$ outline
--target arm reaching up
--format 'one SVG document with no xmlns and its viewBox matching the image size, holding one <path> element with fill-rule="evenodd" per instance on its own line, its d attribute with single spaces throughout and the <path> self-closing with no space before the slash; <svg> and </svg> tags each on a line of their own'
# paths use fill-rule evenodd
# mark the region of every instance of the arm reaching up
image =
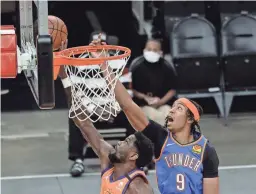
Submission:
<svg viewBox="0 0 256 194">
<path fill-rule="evenodd" d="M 139 131 L 140 131 L 144 130 L 149 123 L 149 121 L 146 116 L 145 114 L 139 106 L 134 102 L 124 86 L 123 85 L 118 79 L 117 81 L 115 91 L 116 99 L 120 105 L 126 116 L 133 128 Z"/>
<path fill-rule="evenodd" d="M 123 85 L 118 79 L 114 90 L 117 102 L 118 102 L 125 114 L 133 128 L 139 131 L 140 131 L 144 130 L 149 123 L 149 121 L 144 113 L 138 105 L 134 103 L 134 102 L 124 86 Z M 102 70 L 107 82 L 111 82 L 111 80 L 115 79 L 113 74 L 110 76 L 105 76 L 109 73 L 107 72 L 112 72 L 112 71 L 111 67 L 107 66 L 107 64 L 103 64 L 100 66 Z M 100 36 L 98 40 L 91 41 L 93 42 L 90 45 L 94 46 L 102 44 L 101 43 Z M 92 56 L 99 57 L 100 52 L 96 52 L 91 54 L 94 55 Z M 111 84 L 107 84 L 110 86 L 111 88 Z"/>
<path fill-rule="evenodd" d="M 94 151 L 98 156 L 101 162 L 101 170 L 105 169 L 110 165 L 110 161 L 109 160 L 108 155 L 112 149 L 114 149 L 110 144 L 106 142 L 98 131 L 94 126 L 89 119 L 82 121 L 75 117 L 73 119 L 78 128 L 80 129 L 83 136 L 88 142 L 90 144 Z M 59 76 L 62 80 L 62 81 L 65 91 L 68 100 L 68 104 L 70 108 L 71 100 L 71 84 L 69 79 L 64 69 L 64 66 L 61 66 L 60 69 Z M 80 114 L 80 119 L 82 120 L 84 115 Z"/>
</svg>

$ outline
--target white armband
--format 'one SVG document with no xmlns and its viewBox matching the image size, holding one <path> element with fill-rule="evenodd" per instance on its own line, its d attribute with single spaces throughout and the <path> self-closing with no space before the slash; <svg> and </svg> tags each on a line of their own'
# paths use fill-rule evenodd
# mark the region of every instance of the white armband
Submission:
<svg viewBox="0 0 256 194">
<path fill-rule="evenodd" d="M 72 82 L 71 82 L 69 77 L 62 79 L 61 80 L 64 88 L 67 88 L 72 86 Z"/>
</svg>

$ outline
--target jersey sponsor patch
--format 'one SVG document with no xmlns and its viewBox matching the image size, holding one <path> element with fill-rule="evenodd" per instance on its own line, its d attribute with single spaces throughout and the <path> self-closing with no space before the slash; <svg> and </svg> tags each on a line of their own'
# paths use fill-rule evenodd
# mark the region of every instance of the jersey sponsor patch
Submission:
<svg viewBox="0 0 256 194">
<path fill-rule="evenodd" d="M 192 147 L 192 151 L 197 154 L 201 154 L 202 150 L 202 146 L 198 145 L 195 145 Z"/>
</svg>

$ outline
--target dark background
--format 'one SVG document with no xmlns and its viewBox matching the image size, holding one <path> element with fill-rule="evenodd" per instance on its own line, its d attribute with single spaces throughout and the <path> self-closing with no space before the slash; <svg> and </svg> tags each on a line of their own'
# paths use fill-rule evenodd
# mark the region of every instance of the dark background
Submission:
<svg viewBox="0 0 256 194">
<path fill-rule="evenodd" d="M 61 18 L 66 23 L 68 30 L 69 47 L 88 45 L 90 33 L 94 30 L 93 29 L 85 14 L 85 10 L 93 10 L 99 20 L 103 30 L 109 34 L 118 36 L 120 45 L 131 48 L 132 52 L 132 57 L 129 62 L 135 57 L 141 55 L 145 41 L 145 36 L 140 36 L 137 32 L 138 24 L 132 12 L 131 6 L 131 2 L 119 2 L 115 1 L 109 2 L 90 2 L 75 1 L 71 2 L 49 2 L 49 15 L 55 15 Z M 24 75 L 20 74 L 16 79 L 2 79 L 2 89 L 7 89 L 11 90 L 8 94 L 1 96 L 1 111 L 8 111 L 39 110 L 33 97 Z M 201 2 L 205 15 L 215 26 L 218 32 L 220 24 L 220 10 L 222 11 L 235 12 L 242 9 L 255 10 L 255 3 L 251 2 L 239 2 L 234 5 L 230 2 L 222 2 L 221 7 L 218 2 Z M 231 110 L 231 112 L 245 112 L 256 111 L 256 101 L 255 96 L 251 96 L 247 97 L 235 97 Z M 62 109 L 67 108 L 66 101 L 63 89 L 59 80 L 55 80 L 56 105 L 55 109 Z M 200 99 L 196 100 L 203 106 L 205 113 L 218 113 L 217 107 L 213 99 Z M 2 19 L 2 25 L 10 25 L 12 24 L 16 25 L 16 13 L 1 13 Z M 145 2 L 145 15 L 150 18 L 152 2 Z M 188 4 L 188 10 L 175 10 L 180 13 L 187 11 L 189 12 L 193 7 L 190 1 Z M 154 5 L 158 7 L 162 7 L 162 2 L 155 2 Z M 159 23 L 161 23 L 161 19 L 160 17 Z M 183 2 L 175 2 L 178 3 L 185 3 Z"/>
</svg>

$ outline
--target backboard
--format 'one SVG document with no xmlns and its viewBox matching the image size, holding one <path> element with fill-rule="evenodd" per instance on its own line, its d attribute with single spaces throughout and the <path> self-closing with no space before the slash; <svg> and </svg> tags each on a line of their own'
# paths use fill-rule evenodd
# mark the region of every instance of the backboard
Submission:
<svg viewBox="0 0 256 194">
<path fill-rule="evenodd" d="M 29 60 L 27 67 L 22 66 L 22 69 L 26 77 L 31 90 L 36 101 L 40 109 L 52 109 L 55 105 L 54 85 L 53 74 L 53 60 L 52 41 L 50 36 L 48 32 L 48 1 L 33 1 L 29 0 L 27 1 L 19 1 L 19 28 L 17 34 L 20 40 L 19 45 L 21 54 L 29 54 L 28 60 Z M 38 20 L 38 25 L 34 26 L 34 21 Z"/>
</svg>

